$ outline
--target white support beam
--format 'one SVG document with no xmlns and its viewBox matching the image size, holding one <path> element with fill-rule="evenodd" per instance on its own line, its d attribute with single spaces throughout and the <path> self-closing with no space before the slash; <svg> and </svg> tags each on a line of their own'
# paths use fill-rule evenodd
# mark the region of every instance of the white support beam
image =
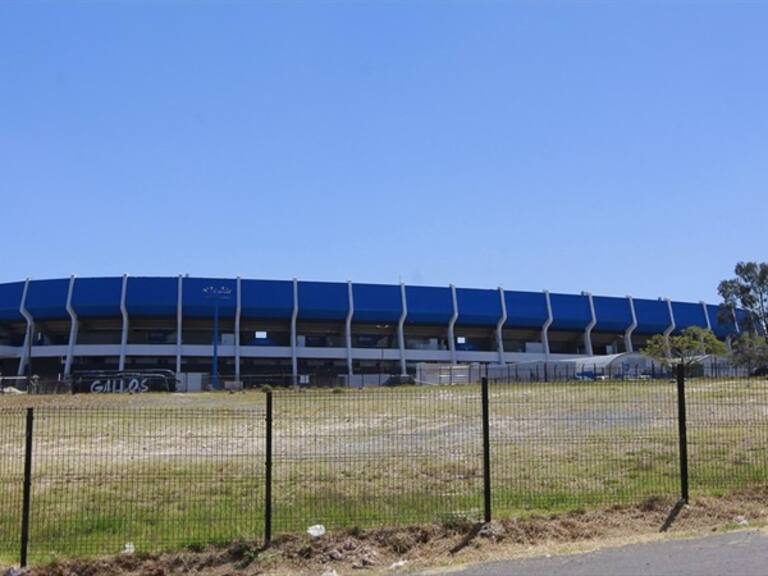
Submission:
<svg viewBox="0 0 768 576">
<path fill-rule="evenodd" d="M 26 328 L 24 342 L 19 361 L 17 373 L 19 377 L 23 376 L 26 366 L 29 361 L 28 353 L 31 346 L 34 333 L 34 322 L 32 317 L 26 307 L 26 303 L 30 279 L 27 278 L 24 285 L 19 311 L 26 321 Z"/>
<path fill-rule="evenodd" d="M 668 357 L 671 357 L 670 336 L 675 329 L 676 329 L 676 325 L 671 301 L 668 297 L 664 300 L 666 302 L 670 318 L 670 324 L 663 334 L 664 339 Z"/>
<path fill-rule="evenodd" d="M 503 336 L 503 327 L 507 319 L 507 311 L 503 287 L 498 288 L 499 293 L 501 310 L 501 316 L 497 324 L 496 328 L 497 350 L 499 358 L 499 365 L 505 365 Z"/>
<path fill-rule="evenodd" d="M 182 357 L 182 352 L 183 308 L 183 276 L 179 274 L 177 286 L 177 327 L 176 350 L 176 375 L 177 379 L 181 379 Z"/>
<path fill-rule="evenodd" d="M 122 318 L 121 340 L 119 361 L 118 368 L 121 372 L 125 369 L 125 365 L 127 352 L 128 335 L 129 327 L 129 319 L 127 307 L 127 297 L 128 275 L 124 273 L 122 281 L 120 307 Z"/>
<path fill-rule="evenodd" d="M 708 311 L 706 305 L 704 301 L 700 301 L 700 306 L 701 304 L 703 310 L 705 319 L 706 329 L 711 332 L 711 324 L 709 318 Z M 700 338 L 700 342 L 701 346 L 700 351 L 703 356 L 706 350 L 703 335 Z"/>
<path fill-rule="evenodd" d="M 347 369 L 350 383 L 353 375 L 352 339 L 352 321 L 354 310 L 353 285 L 349 280 L 347 284 L 348 288 L 348 312 L 346 318 L 345 329 L 345 333 L 347 357 Z"/>
<path fill-rule="evenodd" d="M 451 283 L 450 288 L 453 309 L 453 313 L 448 326 L 448 336 L 449 348 L 451 359 L 451 365 L 457 365 L 456 352 L 455 324 L 459 316 L 457 299 L 455 286 Z"/>
<path fill-rule="evenodd" d="M 401 373 L 402 376 L 407 376 L 406 351 L 404 329 L 404 325 L 407 317 L 408 311 L 405 285 L 401 281 L 400 285 L 401 297 L 401 315 L 398 322 L 398 343 L 400 355 Z"/>
<path fill-rule="evenodd" d="M 298 368 L 297 345 L 297 321 L 299 308 L 298 291 L 298 281 L 295 277 L 293 280 L 293 310 L 291 320 L 291 351 L 292 373 L 293 386 L 298 385 Z"/>
<path fill-rule="evenodd" d="M 67 350 L 67 355 L 65 360 L 64 375 L 65 378 L 70 376 L 74 357 L 74 352 L 77 340 L 79 326 L 77 314 L 72 305 L 72 300 L 76 278 L 73 274 L 70 278 L 66 303 L 66 310 L 70 317 L 71 325 Z"/>
<path fill-rule="evenodd" d="M 593 295 L 589 292 L 585 292 L 584 295 L 586 295 L 588 299 L 591 317 L 590 322 L 585 329 L 584 336 L 584 341 L 585 351 L 588 356 L 594 356 L 592 341 L 591 340 L 591 333 L 597 323 Z"/>
<path fill-rule="evenodd" d="M 638 325 L 636 312 L 632 295 L 627 295 L 627 299 L 629 303 L 632 321 L 631 325 L 627 329 L 624 336 L 625 344 L 625 350 L 628 354 L 634 352 L 634 349 L 632 339 L 632 335 L 636 329 Z"/>
<path fill-rule="evenodd" d="M 236 277 L 236 308 L 234 329 L 235 329 L 234 339 L 235 347 L 235 378 L 238 382 L 240 380 L 241 366 L 241 343 L 240 332 L 242 308 L 241 281 L 240 275 Z"/>
<path fill-rule="evenodd" d="M 548 334 L 549 329 L 553 321 L 553 316 L 550 293 L 547 289 L 542 292 L 544 293 L 548 315 L 546 320 L 542 327 L 541 335 L 545 358 L 549 360 L 550 352 L 550 348 Z"/>
<path fill-rule="evenodd" d="M 700 303 L 703 309 L 707 328 L 707 330 L 712 331 L 712 327 L 707 306 L 705 302 L 701 301 Z"/>
</svg>

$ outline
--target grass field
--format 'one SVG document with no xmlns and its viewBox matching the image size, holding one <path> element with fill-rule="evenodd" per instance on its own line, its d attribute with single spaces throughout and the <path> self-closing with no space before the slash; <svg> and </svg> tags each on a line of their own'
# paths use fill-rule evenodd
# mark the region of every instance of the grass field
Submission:
<svg viewBox="0 0 768 576">
<path fill-rule="evenodd" d="M 265 470 L 265 393 L 256 391 L 234 394 L 173 394 L 0 397 L 0 562 L 14 562 L 18 553 L 24 442 L 24 407 L 35 406 L 30 555 L 37 562 L 57 557 L 117 553 L 130 541 L 138 550 L 157 550 L 258 538 L 263 534 Z M 330 529 L 476 520 L 482 516 L 482 428 L 479 386 L 350 390 L 275 391 L 273 422 L 273 524 L 275 533 L 301 531 L 318 522 Z M 492 385 L 490 399 L 490 419 L 493 505 L 496 517 L 550 513 L 641 501 L 649 497 L 678 495 L 679 481 L 676 389 L 672 382 L 649 381 Z M 764 380 L 701 380 L 690 380 L 687 386 L 691 483 L 694 494 L 722 494 L 768 481 L 768 382 Z"/>
</svg>

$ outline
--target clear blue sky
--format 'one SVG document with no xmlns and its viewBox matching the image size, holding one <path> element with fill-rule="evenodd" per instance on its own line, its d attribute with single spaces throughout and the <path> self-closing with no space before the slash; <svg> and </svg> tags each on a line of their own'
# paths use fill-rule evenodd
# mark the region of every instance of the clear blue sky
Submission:
<svg viewBox="0 0 768 576">
<path fill-rule="evenodd" d="M 768 2 L 236 2 L 47 2 L 4 0 L 0 6 L 0 281 L 68 275 L 178 274 L 366 281 L 509 288 L 716 300 L 716 285 L 740 259 L 768 259 Z"/>
</svg>

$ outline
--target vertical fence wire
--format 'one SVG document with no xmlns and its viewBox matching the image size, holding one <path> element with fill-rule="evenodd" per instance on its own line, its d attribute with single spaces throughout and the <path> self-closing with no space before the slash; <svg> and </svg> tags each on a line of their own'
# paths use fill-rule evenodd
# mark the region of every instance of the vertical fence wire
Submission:
<svg viewBox="0 0 768 576">
<path fill-rule="evenodd" d="M 26 410 L 22 408 L 0 408 L 0 566 L 16 564 L 19 560 L 21 532 L 20 532 L 23 492 Z"/>
<path fill-rule="evenodd" d="M 746 377 L 741 371 L 719 367 L 714 367 L 705 371 L 694 371 L 686 377 L 688 445 L 691 491 L 693 495 L 709 494 L 716 495 L 735 490 L 746 490 L 756 487 L 765 487 L 768 480 L 768 377 Z"/>
<path fill-rule="evenodd" d="M 554 512 L 578 507 L 631 502 L 654 496 L 672 496 L 677 493 L 678 472 L 675 386 L 669 382 L 592 381 L 588 382 L 526 382 L 492 385 L 490 400 L 494 507 L 496 515 L 514 515 L 531 511 Z"/>
<path fill-rule="evenodd" d="M 135 409 L 62 409 L 40 408 L 35 410 L 35 419 L 30 556 L 38 562 L 56 557 L 119 553 L 125 550 L 154 551 L 255 537 L 261 533 L 263 502 L 263 414 L 253 410 Z"/>
<path fill-rule="evenodd" d="M 482 446 L 480 388 L 476 385 L 451 388 L 407 388 L 348 390 L 341 392 L 317 390 L 276 394 L 274 410 L 274 522 L 276 532 L 304 531 L 311 525 L 322 524 L 328 528 L 353 527 L 365 528 L 428 522 L 480 519 L 482 514 Z"/>
</svg>

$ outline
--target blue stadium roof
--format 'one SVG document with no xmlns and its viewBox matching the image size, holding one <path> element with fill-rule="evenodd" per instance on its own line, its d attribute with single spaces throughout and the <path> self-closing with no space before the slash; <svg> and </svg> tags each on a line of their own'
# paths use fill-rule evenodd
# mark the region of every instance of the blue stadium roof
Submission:
<svg viewBox="0 0 768 576">
<path fill-rule="evenodd" d="M 400 285 L 352 284 L 351 295 L 347 283 L 297 281 L 295 302 L 293 281 L 258 280 L 244 279 L 240 281 L 240 304 L 242 318 L 290 319 L 296 309 L 298 319 L 310 321 L 344 321 L 352 304 L 352 321 L 363 323 L 396 323 L 403 314 L 403 304 L 407 308 L 406 323 L 417 325 L 443 325 L 455 318 L 458 326 L 495 326 L 503 319 L 502 312 L 506 311 L 505 328 L 539 329 L 547 322 L 551 308 L 553 330 L 581 331 L 592 323 L 592 310 L 588 294 L 549 294 L 541 292 L 504 291 L 489 289 L 413 286 L 404 286 L 405 303 Z M 22 322 L 21 305 L 25 297 L 25 308 L 35 320 L 66 319 L 68 302 L 79 317 L 105 317 L 120 316 L 123 303 L 130 316 L 175 316 L 180 299 L 184 317 L 209 317 L 213 315 L 214 301 L 203 292 L 206 287 L 216 286 L 229 294 L 218 302 L 221 317 L 234 316 L 237 305 L 237 280 L 230 278 L 150 277 L 106 277 L 42 280 L 31 280 L 25 290 L 25 282 L 0 283 L 0 322 Z M 673 316 L 676 331 L 692 326 L 711 327 L 720 338 L 736 331 L 735 323 L 722 319 L 717 306 L 683 302 L 671 302 L 671 309 L 666 301 L 635 298 L 633 302 L 638 334 L 660 333 L 671 326 Z M 627 297 L 593 296 L 595 332 L 624 333 L 633 323 L 632 304 Z"/>
</svg>

